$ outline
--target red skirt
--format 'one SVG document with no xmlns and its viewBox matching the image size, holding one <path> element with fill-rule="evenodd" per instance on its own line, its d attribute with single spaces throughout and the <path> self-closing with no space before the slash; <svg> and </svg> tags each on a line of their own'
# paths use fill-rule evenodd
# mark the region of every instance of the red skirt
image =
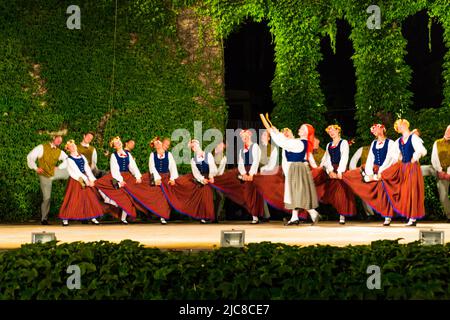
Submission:
<svg viewBox="0 0 450 320">
<path fill-rule="evenodd" d="M 169 185 L 169 174 L 161 174 L 162 182 L 161 187 L 165 197 L 171 206 L 177 211 L 182 214 L 187 215 L 195 219 L 203 219 L 213 221 L 215 220 L 214 205 L 214 198 L 213 189 L 208 185 L 203 185 L 196 182 L 194 177 L 192 174 L 188 174 L 178 177 L 175 181 L 175 185 Z"/>
<path fill-rule="evenodd" d="M 134 219 L 136 218 L 136 208 L 144 212 L 147 211 L 138 202 L 134 200 L 132 196 L 122 187 L 118 189 L 115 189 L 112 183 L 113 176 L 109 173 L 99 179 L 95 181 L 95 186 L 101 191 L 109 198 L 115 201 L 117 204 L 126 214 Z M 136 184 L 136 180 L 130 173 L 126 172 L 127 173 L 121 173 L 123 178 L 127 185 L 131 185 Z"/>
<path fill-rule="evenodd" d="M 88 187 L 82 188 L 79 182 L 71 178 L 70 177 L 67 185 L 64 199 L 59 211 L 59 218 L 69 220 L 88 220 L 102 216 L 105 208 L 102 204 L 101 197 L 96 189 L 92 187 Z"/>
<path fill-rule="evenodd" d="M 242 181 L 238 178 L 239 172 L 237 168 L 228 170 L 221 175 L 214 177 L 214 184 L 211 185 L 226 195 L 225 196 L 237 204 L 243 207 L 253 216 L 263 217 L 264 211 L 264 200 L 258 191 L 255 184 L 251 181 Z"/>
<path fill-rule="evenodd" d="M 355 198 L 353 193 L 351 189 L 343 180 L 337 179 L 330 179 L 323 168 L 317 168 L 312 170 L 315 185 L 319 201 L 323 203 L 332 205 L 337 211 L 339 215 L 349 216 L 353 216 L 357 214 Z"/>
<path fill-rule="evenodd" d="M 392 206 L 390 205 L 388 197 L 386 192 L 385 192 L 381 181 L 372 181 L 368 183 L 364 181 L 359 168 L 352 170 L 348 171 L 343 174 L 343 181 L 351 188 L 353 192 L 357 195 L 365 202 L 376 212 L 382 216 L 391 218 L 394 217 L 395 213 Z M 374 166 L 374 173 L 378 173 L 378 166 Z"/>
<path fill-rule="evenodd" d="M 382 172 L 382 186 L 387 195 L 389 202 L 396 213 L 407 218 L 420 219 L 425 216 L 424 197 L 424 182 L 419 163 L 404 163 L 400 161 Z"/>
<path fill-rule="evenodd" d="M 254 175 L 253 180 L 257 190 L 268 204 L 276 209 L 284 211 L 290 213 L 292 210 L 285 209 L 284 198 L 284 190 L 285 178 L 282 170 L 282 166 L 275 169 L 273 174 L 260 174 Z M 308 214 L 306 210 L 300 210 L 299 213 L 299 219 L 307 220 Z"/>
<path fill-rule="evenodd" d="M 151 181 L 149 173 L 142 174 L 142 183 L 139 184 L 135 183 L 128 183 L 124 188 L 131 196 L 132 198 L 148 211 L 154 214 L 159 217 L 166 219 L 170 219 L 170 213 L 171 209 L 163 193 L 161 188 L 159 186 L 151 185 Z"/>
</svg>

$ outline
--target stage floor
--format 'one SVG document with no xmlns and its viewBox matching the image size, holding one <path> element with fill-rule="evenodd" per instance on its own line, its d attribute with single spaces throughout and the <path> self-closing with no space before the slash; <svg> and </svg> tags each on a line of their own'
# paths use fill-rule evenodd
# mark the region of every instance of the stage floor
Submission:
<svg viewBox="0 0 450 320">
<path fill-rule="evenodd" d="M 54 232 L 57 239 L 62 242 L 70 242 L 81 241 L 88 242 L 104 240 L 114 242 L 129 239 L 140 242 L 147 247 L 156 247 L 166 249 L 209 249 L 220 246 L 221 230 L 245 230 L 245 242 L 250 243 L 266 241 L 285 243 L 291 245 L 313 245 L 318 244 L 340 246 L 366 244 L 376 240 L 404 238 L 399 243 L 405 243 L 419 240 L 419 230 L 440 230 L 445 231 L 445 241 L 448 242 L 450 238 L 450 223 L 432 223 L 428 222 L 418 223 L 416 227 L 405 227 L 403 222 L 393 222 L 390 227 L 383 227 L 380 222 L 349 222 L 341 227 L 336 221 L 322 222 L 312 227 L 309 223 L 303 225 L 286 227 L 281 221 L 273 221 L 252 226 L 249 221 L 229 222 L 222 222 L 218 224 L 209 224 L 203 225 L 196 222 L 171 222 L 165 226 L 155 222 L 124 225 L 113 223 L 106 223 L 99 226 L 91 225 L 83 225 L 78 222 L 73 222 L 70 226 L 52 225 L 47 226 L 35 225 L 0 225 L 0 249 L 8 249 L 17 248 L 26 243 L 31 243 L 31 232 Z"/>
</svg>

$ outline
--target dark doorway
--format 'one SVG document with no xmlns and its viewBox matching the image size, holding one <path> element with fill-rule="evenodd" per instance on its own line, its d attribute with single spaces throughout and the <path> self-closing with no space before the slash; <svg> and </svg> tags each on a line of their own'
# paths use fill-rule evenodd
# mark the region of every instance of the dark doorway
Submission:
<svg viewBox="0 0 450 320">
<path fill-rule="evenodd" d="M 338 19 L 336 22 L 337 26 L 336 43 L 336 53 L 333 52 L 331 44 L 330 38 L 326 37 L 321 40 L 321 52 L 323 56 L 323 60 L 319 63 L 318 68 L 320 75 L 321 87 L 325 96 L 327 111 L 325 116 L 326 120 L 329 124 L 336 122 L 340 124 L 343 130 L 343 134 L 348 137 L 354 137 L 357 127 L 357 123 L 354 117 L 356 111 L 354 99 L 356 91 L 356 82 L 355 69 L 351 58 L 354 54 L 354 50 L 350 39 L 351 27 L 347 21 Z"/>
<path fill-rule="evenodd" d="M 402 33 L 407 41 L 407 54 L 405 60 L 408 65 L 412 68 L 412 80 L 409 89 L 414 93 L 412 110 L 418 110 L 424 108 L 436 108 L 440 107 L 443 100 L 443 87 L 442 68 L 444 56 L 447 50 L 444 45 L 443 36 L 444 31 L 440 23 L 433 21 L 431 27 L 431 52 L 429 48 L 429 27 L 428 29 L 429 17 L 427 11 L 423 10 L 414 15 L 407 18 L 402 25 Z"/>
<path fill-rule="evenodd" d="M 261 124 L 258 114 L 272 111 L 274 107 L 272 99 L 271 82 L 274 77 L 275 66 L 274 57 L 274 45 L 272 41 L 272 37 L 267 22 L 263 21 L 258 23 L 248 20 L 240 26 L 238 30 L 229 35 L 224 44 L 225 68 L 225 95 L 227 104 L 229 107 L 229 115 L 228 128 L 261 128 Z"/>
<path fill-rule="evenodd" d="M 258 22 L 246 20 L 238 29 L 228 36 L 224 43 L 225 87 L 225 94 L 226 102 L 229 107 L 227 129 L 252 128 L 256 130 L 263 128 L 259 113 L 271 113 L 274 107 L 272 96 L 271 83 L 274 77 L 275 68 L 273 39 L 266 21 Z M 225 206 L 226 220 L 251 220 L 250 214 L 243 208 L 226 199 Z M 238 155 L 234 151 L 235 163 Z M 274 218 L 275 211 L 270 210 Z"/>
</svg>

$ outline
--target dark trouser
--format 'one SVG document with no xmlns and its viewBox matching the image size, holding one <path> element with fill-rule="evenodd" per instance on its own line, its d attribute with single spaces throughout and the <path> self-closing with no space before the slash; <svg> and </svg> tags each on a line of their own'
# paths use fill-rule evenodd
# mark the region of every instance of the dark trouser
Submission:
<svg viewBox="0 0 450 320">
<path fill-rule="evenodd" d="M 215 194 L 214 203 L 216 218 L 216 222 L 225 220 L 225 216 L 224 207 L 225 197 L 223 193 L 217 190 L 215 190 Z"/>
<path fill-rule="evenodd" d="M 108 174 L 108 171 L 104 170 L 100 170 L 97 168 L 96 168 L 92 170 L 92 172 L 96 179 L 98 179 L 102 177 L 107 174 Z"/>
</svg>

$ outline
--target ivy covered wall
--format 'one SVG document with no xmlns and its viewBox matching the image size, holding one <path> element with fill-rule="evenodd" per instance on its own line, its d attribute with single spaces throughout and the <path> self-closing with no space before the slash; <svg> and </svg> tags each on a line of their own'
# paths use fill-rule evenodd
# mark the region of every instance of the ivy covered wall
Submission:
<svg viewBox="0 0 450 320">
<path fill-rule="evenodd" d="M 401 33 L 402 23 L 406 18 L 422 10 L 443 26 L 445 46 L 450 48 L 450 2 L 445 0 L 386 0 L 382 1 L 320 0 L 203 0 L 138 0 L 118 1 L 116 50 L 114 54 L 114 0 L 100 0 L 81 3 L 81 30 L 70 30 L 66 27 L 68 0 L 13 0 L 0 3 L 0 119 L 3 156 L 0 160 L 0 220 L 25 220 L 38 213 L 40 194 L 38 180 L 33 172 L 26 168 L 26 153 L 48 138 L 37 133 L 41 130 L 54 130 L 63 126 L 69 129 L 69 138 L 80 140 L 82 131 L 93 130 L 97 133 L 96 145 L 100 152 L 106 152 L 108 138 L 117 134 L 137 140 L 135 155 L 144 172 L 149 151 L 147 144 L 153 135 L 169 136 L 175 128 L 185 128 L 193 132 L 193 120 L 203 120 L 203 128 L 225 128 L 227 114 L 223 86 L 223 40 L 247 19 L 267 21 L 274 40 L 276 69 L 272 84 L 273 98 L 276 106 L 271 117 L 277 126 L 296 128 L 302 122 L 311 122 L 322 135 L 325 127 L 324 113 L 327 109 L 317 67 L 322 58 L 319 41 L 326 36 L 335 44 L 336 19 L 345 19 L 352 26 L 351 39 L 355 52 L 352 58 L 356 71 L 356 101 L 359 143 L 367 143 L 370 139 L 368 127 L 375 121 L 381 121 L 390 126 L 399 115 L 409 118 L 413 127 L 420 128 L 428 150 L 434 139 L 441 136 L 450 119 L 449 113 L 450 93 L 450 51 L 446 53 L 443 69 L 444 87 L 444 100 L 441 106 L 424 106 L 420 112 L 411 112 L 412 93 L 409 89 L 412 70 L 405 62 L 406 42 Z M 381 29 L 370 29 L 365 25 L 370 14 L 365 11 L 373 3 L 381 8 Z M 52 214 L 57 213 L 64 189 L 64 183 L 55 183 L 52 210 Z M 107 167 L 107 157 L 100 156 L 100 167 Z M 112 87 L 112 63 L 115 58 L 114 86 Z"/>
<path fill-rule="evenodd" d="M 53 131 L 65 126 L 69 132 L 65 140 L 72 138 L 79 142 L 84 131 L 93 130 L 98 134 L 94 143 L 99 151 L 99 168 L 108 168 L 108 158 L 102 153 L 110 151 L 107 143 L 112 136 L 119 135 L 124 139 L 132 138 L 136 140 L 135 157 L 142 172 L 148 171 L 149 140 L 157 135 L 170 137 L 175 128 L 184 128 L 193 132 L 193 120 L 202 121 L 203 128 L 224 128 L 226 123 L 226 110 L 221 79 L 223 72 L 220 42 L 216 42 L 206 22 L 196 37 L 184 31 L 186 8 L 176 6 L 169 1 L 146 1 L 140 0 L 118 1 L 116 49 L 114 54 L 115 0 L 83 1 L 79 3 L 81 14 L 81 30 L 69 30 L 66 26 L 67 8 L 73 1 L 14 0 L 1 2 L 0 37 L 0 135 L 2 155 L 0 159 L 0 220 L 25 221 L 33 216 L 38 217 L 41 197 L 38 179 L 35 172 L 27 168 L 26 155 L 35 146 L 49 139 L 47 135 L 39 135 L 40 131 Z M 51 215 L 57 215 L 67 181 L 56 181 L 53 188 Z M 188 41 L 194 37 L 199 44 L 195 47 L 198 52 L 210 51 L 209 56 L 198 55 L 186 49 Z M 114 87 L 112 83 L 114 58 L 115 60 Z M 209 63 L 206 68 L 205 58 Z"/>
</svg>

